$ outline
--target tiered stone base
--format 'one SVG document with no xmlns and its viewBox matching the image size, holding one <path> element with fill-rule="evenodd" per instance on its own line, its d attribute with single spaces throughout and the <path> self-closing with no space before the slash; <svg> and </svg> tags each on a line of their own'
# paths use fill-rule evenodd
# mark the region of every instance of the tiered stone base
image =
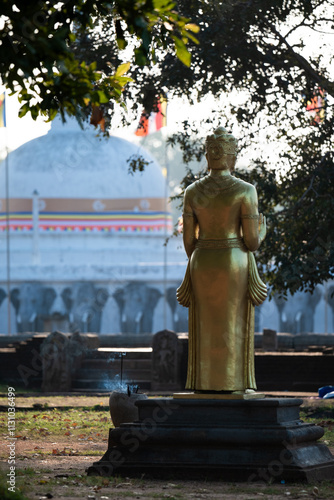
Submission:
<svg viewBox="0 0 334 500">
<path fill-rule="evenodd" d="M 334 458 L 326 446 L 316 441 L 324 434 L 322 428 L 312 424 L 303 423 L 299 418 L 299 410 L 302 400 L 293 398 L 239 399 L 204 399 L 156 398 L 136 402 L 139 409 L 139 420 L 110 430 L 108 448 L 102 459 L 89 467 L 88 474 L 139 476 L 143 474 L 156 477 L 211 478 L 233 481 L 307 481 L 332 480 L 334 476 Z"/>
</svg>

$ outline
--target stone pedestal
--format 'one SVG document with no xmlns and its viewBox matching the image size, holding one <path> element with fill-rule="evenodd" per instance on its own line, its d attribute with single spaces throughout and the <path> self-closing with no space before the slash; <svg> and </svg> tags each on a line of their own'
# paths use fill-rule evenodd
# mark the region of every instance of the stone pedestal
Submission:
<svg viewBox="0 0 334 500">
<path fill-rule="evenodd" d="M 112 475 L 117 474 L 131 476 L 144 474 L 157 477 L 206 478 L 214 478 L 231 481 L 312 481 L 334 479 L 334 458 L 326 446 L 316 441 L 324 434 L 322 428 L 312 424 L 303 423 L 299 418 L 299 410 L 302 400 L 293 398 L 274 398 L 246 400 L 173 399 L 169 398 L 138 400 L 139 420 L 110 430 L 109 437 L 108 450 L 100 461 L 93 464 L 88 470 L 88 474 Z"/>
</svg>

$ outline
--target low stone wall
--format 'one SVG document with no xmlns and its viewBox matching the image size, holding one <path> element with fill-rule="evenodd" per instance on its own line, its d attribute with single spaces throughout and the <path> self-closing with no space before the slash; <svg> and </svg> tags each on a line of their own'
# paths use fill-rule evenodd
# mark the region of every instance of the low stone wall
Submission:
<svg viewBox="0 0 334 500">
<path fill-rule="evenodd" d="M 303 334 L 277 333 L 277 349 L 282 352 L 287 351 L 293 350 L 297 352 L 301 352 L 308 349 L 310 346 L 329 347 L 334 347 L 334 334 L 319 334 L 313 333 Z M 255 333 L 255 349 L 263 349 L 263 333 Z"/>
<path fill-rule="evenodd" d="M 112 386 L 113 379 L 120 381 L 122 371 L 123 382 L 138 384 L 143 391 L 153 390 L 162 392 L 183 389 L 186 381 L 188 349 L 188 334 L 176 334 L 169 331 L 167 336 L 160 333 L 160 337 L 149 334 L 97 336 L 93 334 L 83 334 L 87 342 L 87 351 L 72 379 L 72 389 L 91 391 L 109 390 Z M 334 334 L 305 334 L 295 335 L 283 333 L 278 333 L 272 349 L 263 350 L 263 335 L 256 333 L 255 338 L 256 355 L 255 359 L 256 377 L 259 390 L 276 391 L 317 391 L 319 387 L 334 383 Z M 41 346 L 48 334 L 26 334 L 12 337 L 0 336 L 0 383 L 7 384 L 27 389 L 41 388 L 42 384 L 43 364 L 40 352 Z M 122 350 L 127 350 L 127 355 L 121 356 Z"/>
</svg>

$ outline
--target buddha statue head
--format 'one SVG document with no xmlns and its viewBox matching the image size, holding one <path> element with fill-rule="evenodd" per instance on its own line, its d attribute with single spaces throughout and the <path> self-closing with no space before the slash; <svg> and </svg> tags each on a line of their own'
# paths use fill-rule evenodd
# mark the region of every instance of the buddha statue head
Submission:
<svg viewBox="0 0 334 500">
<path fill-rule="evenodd" d="M 205 142 L 205 148 L 208 165 L 209 170 L 233 170 L 236 160 L 236 154 L 237 142 L 234 136 L 222 127 L 218 127 L 212 135 L 208 135 Z"/>
</svg>

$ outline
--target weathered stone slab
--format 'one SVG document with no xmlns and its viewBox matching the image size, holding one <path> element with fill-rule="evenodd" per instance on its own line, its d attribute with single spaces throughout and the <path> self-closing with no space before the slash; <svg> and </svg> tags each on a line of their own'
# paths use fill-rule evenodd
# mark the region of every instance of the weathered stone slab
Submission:
<svg viewBox="0 0 334 500">
<path fill-rule="evenodd" d="M 262 347 L 264 351 L 277 351 L 278 345 L 277 331 L 271 329 L 265 328 L 263 330 Z"/>
<path fill-rule="evenodd" d="M 169 391 L 177 390 L 180 384 L 178 374 L 178 338 L 174 331 L 164 330 L 154 334 L 152 346 L 153 347 L 152 360 L 152 373 L 151 390 L 154 391 Z"/>
</svg>

